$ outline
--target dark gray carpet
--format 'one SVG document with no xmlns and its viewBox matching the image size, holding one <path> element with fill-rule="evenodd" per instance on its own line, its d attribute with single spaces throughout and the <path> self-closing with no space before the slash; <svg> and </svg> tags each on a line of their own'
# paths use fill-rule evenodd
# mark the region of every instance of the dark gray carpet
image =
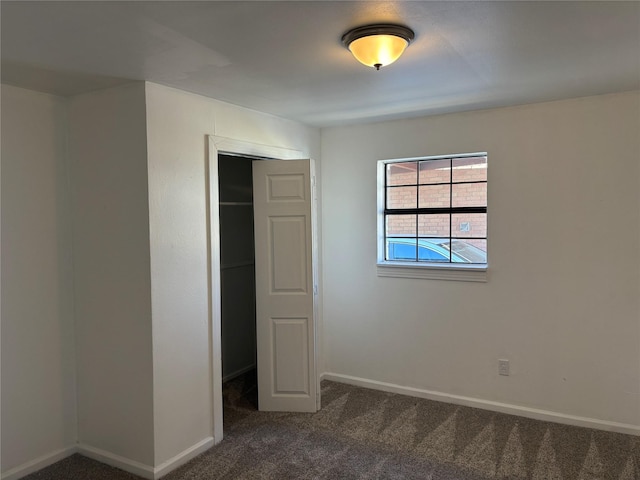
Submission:
<svg viewBox="0 0 640 480">
<path fill-rule="evenodd" d="M 247 374 L 225 386 L 225 439 L 218 445 L 166 476 L 166 480 L 242 479 L 330 479 L 483 480 L 492 479 L 569 480 L 640 480 L 640 438 L 636 437 L 538 421 L 476 409 L 381 392 L 325 381 L 322 385 L 323 410 L 315 414 L 269 413 L 257 412 L 254 378 Z M 137 477 L 75 455 L 26 478 L 30 480 L 89 479 L 129 480 Z"/>
</svg>

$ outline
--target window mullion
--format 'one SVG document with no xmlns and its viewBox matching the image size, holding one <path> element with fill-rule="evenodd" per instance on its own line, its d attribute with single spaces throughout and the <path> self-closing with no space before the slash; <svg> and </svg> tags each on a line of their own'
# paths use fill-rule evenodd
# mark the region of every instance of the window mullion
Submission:
<svg viewBox="0 0 640 480">
<path fill-rule="evenodd" d="M 487 213 L 487 207 L 481 206 L 483 207 L 455 207 L 451 208 L 443 207 L 435 207 L 411 208 L 399 208 L 387 209 L 383 212 L 386 214 L 446 214 L 450 212 L 453 214 L 461 214 L 468 213 L 466 214 L 479 213 Z"/>
<path fill-rule="evenodd" d="M 415 229 L 415 261 L 418 262 L 419 260 L 419 248 L 418 244 L 419 222 L 419 216 L 416 210 L 415 219 L 416 224 Z M 416 209 L 419 210 L 420 200 L 420 195 L 419 186 L 420 180 L 419 173 L 420 165 L 418 161 L 416 161 Z"/>
<path fill-rule="evenodd" d="M 449 171 L 450 175 L 449 200 L 449 211 L 450 209 L 449 218 L 449 242 L 450 248 L 452 245 L 452 221 L 453 213 L 450 211 L 453 207 L 452 197 L 453 187 L 453 183 L 452 179 L 453 175 L 453 159 L 449 159 L 449 167 L 450 165 Z M 452 263 L 452 247 L 449 250 L 449 263 Z"/>
</svg>

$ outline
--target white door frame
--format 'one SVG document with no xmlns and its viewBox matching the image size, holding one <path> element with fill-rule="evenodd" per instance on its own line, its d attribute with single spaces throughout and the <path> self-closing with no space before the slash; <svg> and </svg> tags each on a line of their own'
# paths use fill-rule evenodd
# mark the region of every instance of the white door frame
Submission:
<svg viewBox="0 0 640 480">
<path fill-rule="evenodd" d="M 226 154 L 280 160 L 290 160 L 303 158 L 304 153 L 298 150 L 260 144 L 224 137 L 209 135 L 208 140 L 206 177 L 208 234 L 207 248 L 208 264 L 208 297 L 211 368 L 212 366 L 211 389 L 213 414 L 212 415 L 212 431 L 215 444 L 219 443 L 223 438 L 222 364 L 220 256 L 219 183 L 218 170 L 218 154 Z M 316 204 L 312 202 L 312 227 L 314 238 L 316 234 Z M 314 295 L 314 311 L 317 325 L 317 295 Z M 317 265 L 313 264 L 315 286 L 317 284 Z M 316 357 L 318 353 L 317 332 L 314 331 L 314 341 L 316 345 Z M 316 370 L 314 381 L 318 382 L 318 375 Z"/>
</svg>

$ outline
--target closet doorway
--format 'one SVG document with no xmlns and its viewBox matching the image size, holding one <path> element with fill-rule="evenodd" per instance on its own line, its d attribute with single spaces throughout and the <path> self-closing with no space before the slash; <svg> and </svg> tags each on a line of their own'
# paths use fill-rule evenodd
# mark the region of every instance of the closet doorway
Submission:
<svg viewBox="0 0 640 480">
<path fill-rule="evenodd" d="M 225 407 L 234 407 L 240 402 L 246 407 L 258 407 L 256 364 L 256 287 L 252 163 L 253 159 L 245 157 L 218 154 L 218 165 L 220 236 L 220 252 L 222 367 L 223 395 Z"/>
<path fill-rule="evenodd" d="M 252 358 L 257 371 L 257 404 L 259 410 L 314 412 L 320 407 L 319 380 L 316 366 L 317 258 L 314 161 L 300 159 L 301 151 L 254 143 L 218 136 L 208 136 L 207 183 L 207 200 L 209 271 L 209 293 L 212 377 L 212 430 L 215 444 L 223 439 L 223 377 L 244 376 L 251 366 L 249 362 L 242 364 L 241 359 Z M 249 315 L 245 315 L 245 328 L 240 328 L 250 338 L 234 337 L 245 346 L 230 345 L 228 338 L 234 338 L 233 330 L 225 326 L 225 344 L 223 348 L 222 305 L 224 300 L 226 313 L 236 310 L 242 316 L 253 309 L 253 328 L 247 328 Z M 230 160 L 231 178 L 245 178 L 239 182 L 219 182 L 219 169 L 226 169 L 225 160 Z M 231 287 L 234 280 L 251 275 L 251 262 L 255 263 L 254 283 L 246 282 L 238 288 Z M 253 214 L 253 235 L 245 233 L 227 235 L 228 231 L 251 225 L 249 218 Z M 252 334 L 255 347 L 248 353 Z M 252 193 L 249 186 L 250 170 L 252 174 Z M 226 280 L 223 294 L 222 282 L 232 276 L 231 283 Z M 251 192 L 253 208 L 249 206 Z M 226 360 L 223 373 L 223 355 Z M 229 318 L 238 318 L 233 314 Z"/>
</svg>

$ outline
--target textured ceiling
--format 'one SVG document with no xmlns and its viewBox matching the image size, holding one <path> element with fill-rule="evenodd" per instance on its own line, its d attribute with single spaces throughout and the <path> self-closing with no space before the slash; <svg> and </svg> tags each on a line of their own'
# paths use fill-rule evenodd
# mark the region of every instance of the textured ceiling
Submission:
<svg viewBox="0 0 640 480">
<path fill-rule="evenodd" d="M 621 91 L 640 89 L 640 2 L 500 2 L 250 1 L 160 1 L 55 2 L 1 1 L 2 82 L 61 95 L 72 95 L 133 80 L 148 80 L 317 126 L 334 125 L 518 104 Z M 351 27 L 378 22 L 404 23 L 416 31 L 416 40 L 396 63 L 378 72 L 360 65 L 340 43 L 341 35 Z"/>
</svg>

